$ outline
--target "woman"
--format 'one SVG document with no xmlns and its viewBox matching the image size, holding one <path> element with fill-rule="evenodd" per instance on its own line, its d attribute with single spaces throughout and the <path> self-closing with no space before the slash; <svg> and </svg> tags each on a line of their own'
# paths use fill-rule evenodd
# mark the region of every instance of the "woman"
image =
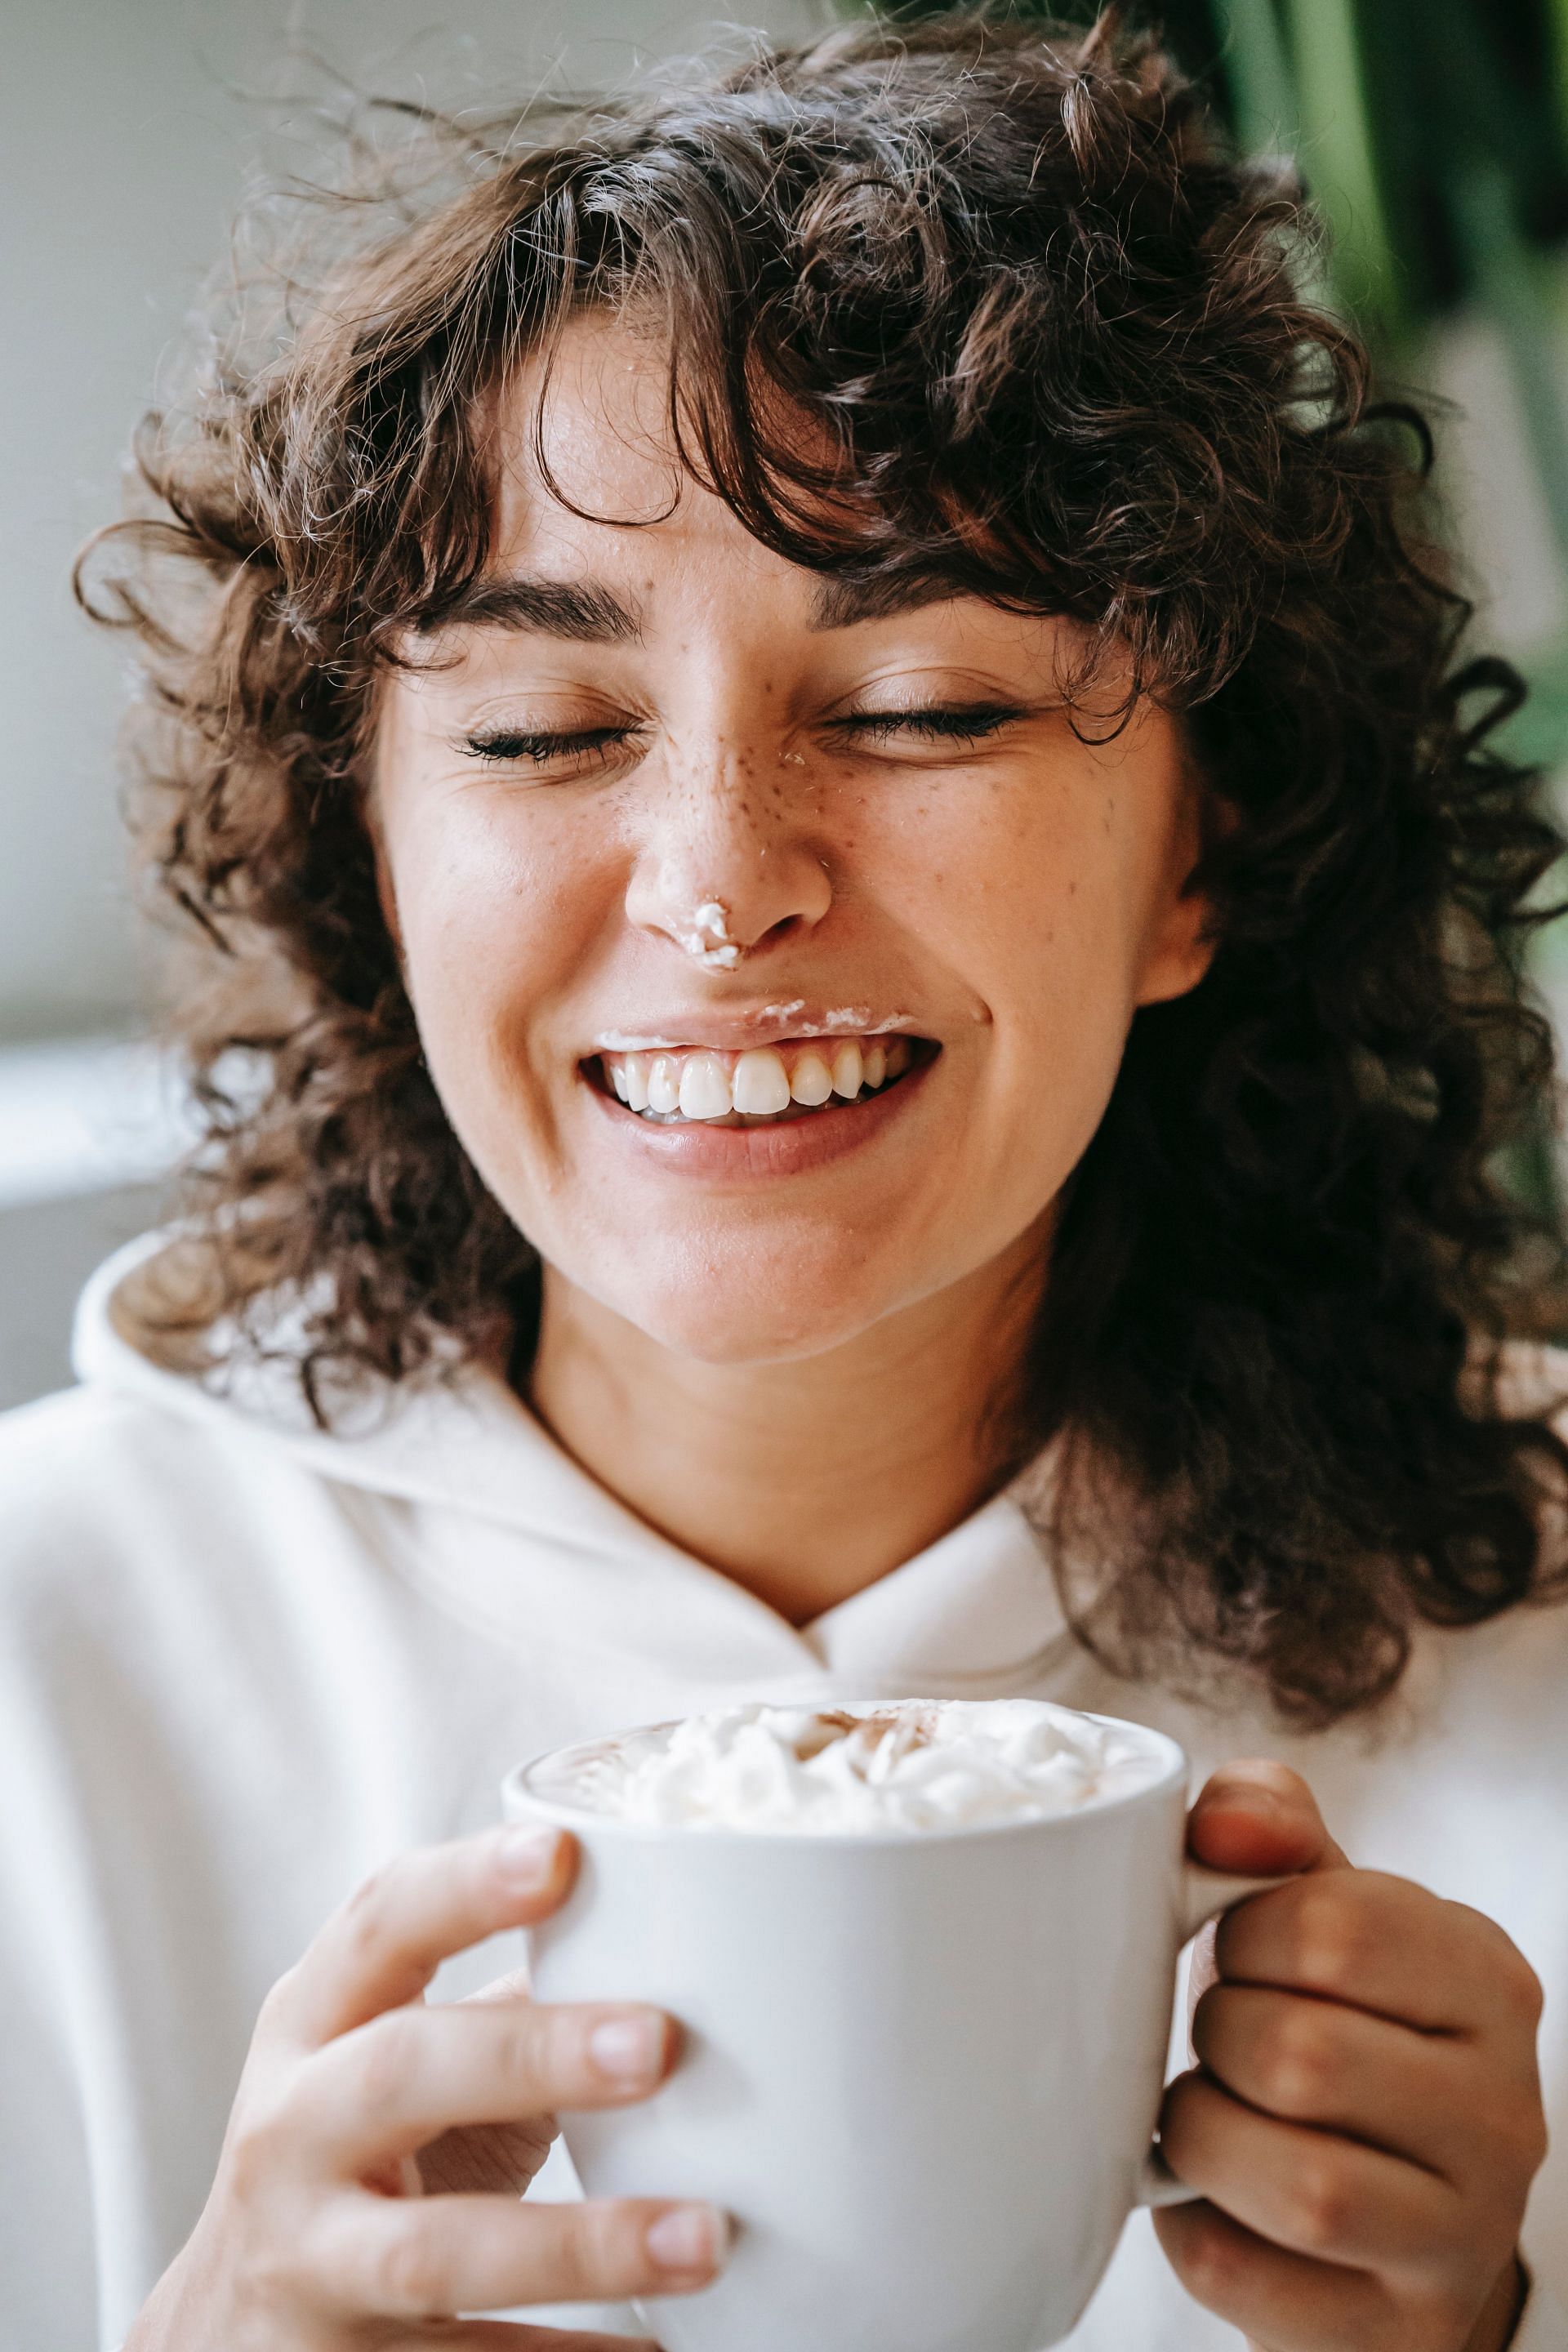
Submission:
<svg viewBox="0 0 1568 2352">
<path fill-rule="evenodd" d="M 1190 1841 L 1216 1865 L 1303 1873 L 1226 1924 L 1162 2128 L 1196 2201 L 1133 2224 L 1075 2346 L 1489 2352 L 1568 2347 L 1568 2159 L 1542 2164 L 1545 2110 L 1568 2115 L 1568 1883 L 1557 1816 L 1568 1649 L 1556 1590 L 1564 1468 L 1551 1360 L 1503 1346 L 1526 1239 L 1491 1171 L 1550 1065 L 1543 1025 L 1517 1001 L 1517 942 L 1556 842 L 1486 738 L 1507 679 L 1450 664 L 1463 609 L 1416 538 L 1411 425 L 1369 408 L 1360 348 L 1296 290 L 1300 224 L 1285 194 L 1229 160 L 1165 58 L 1109 20 L 1086 37 L 962 22 L 902 37 L 873 26 L 524 141 L 513 122 L 360 235 L 267 341 L 237 335 L 142 457 L 160 501 L 95 599 L 142 647 L 143 824 L 163 886 L 209 946 L 184 1009 L 209 1137 L 184 1223 L 110 1263 L 82 1304 L 79 1391 L 14 1417 L 5 1433 L 6 1970 L 16 2164 L 3 2211 L 13 2341 L 157 2352 L 624 2341 L 626 2295 L 689 2292 L 723 2259 L 721 2217 L 686 2206 L 523 2203 L 560 2108 L 644 2097 L 679 2055 L 657 2013 L 532 2010 L 481 1945 L 562 1899 L 571 1852 L 491 1830 L 497 1780 L 528 1751 L 739 1697 L 1037 1693 L 1172 1728 L 1207 1773 Z M 586 2334 L 453 2315 L 524 2306 Z"/>
</svg>

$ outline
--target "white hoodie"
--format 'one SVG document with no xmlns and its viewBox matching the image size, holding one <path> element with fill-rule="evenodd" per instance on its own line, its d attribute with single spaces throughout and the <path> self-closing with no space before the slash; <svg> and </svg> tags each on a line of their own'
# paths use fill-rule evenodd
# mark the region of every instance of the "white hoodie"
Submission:
<svg viewBox="0 0 1568 2352">
<path fill-rule="evenodd" d="M 1099 1668 L 1068 1632 L 1039 1543 L 1011 1492 L 803 1631 L 651 1531 L 572 1463 L 501 1382 L 478 1371 L 402 1393 L 364 1434 L 327 1437 L 311 1426 L 285 1365 L 232 1375 L 225 1396 L 150 1365 L 115 1328 L 114 1290 L 149 1243 L 112 1259 L 88 1288 L 78 1318 L 78 1389 L 0 1420 L 0 2344 L 5 2352 L 81 2352 L 115 2346 L 199 2214 L 260 2000 L 347 1893 L 386 1856 L 491 1824 L 502 1774 L 527 1754 L 616 1727 L 752 1698 L 1038 1696 L 1142 1719 L 1181 1738 L 1199 1777 L 1231 1755 L 1274 1753 L 1304 1772 L 1351 1857 L 1472 1903 L 1507 1927 L 1547 1985 L 1542 2053 L 1554 2146 L 1533 2196 L 1524 2247 L 1536 2282 L 1514 2352 L 1568 2352 L 1568 1608 L 1517 1611 L 1473 1632 L 1423 1633 L 1409 1675 L 1378 1724 L 1296 1738 L 1237 1713 L 1218 1720 Z M 1184 2295 L 1140 2214 L 1072 2343 L 1073 2352 L 1237 2352 L 1241 2340 Z M 435 1997 L 460 1995 L 517 1960 L 492 1944 L 447 1965 Z M 641 2331 L 630 2315 L 574 2307 L 556 2322 Z M 572 2193 L 554 2157 L 541 2194 Z"/>
</svg>

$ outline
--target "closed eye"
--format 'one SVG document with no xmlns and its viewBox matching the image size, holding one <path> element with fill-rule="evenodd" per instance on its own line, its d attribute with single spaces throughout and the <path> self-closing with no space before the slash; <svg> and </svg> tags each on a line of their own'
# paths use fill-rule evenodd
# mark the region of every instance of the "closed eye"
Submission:
<svg viewBox="0 0 1568 2352">
<path fill-rule="evenodd" d="M 464 747 L 472 757 L 497 764 L 524 762 L 541 766 L 554 759 L 600 760 L 640 731 L 633 726 L 620 725 L 566 731 L 500 729 L 462 738 Z"/>
<path fill-rule="evenodd" d="M 1020 708 L 995 703 L 845 713 L 827 721 L 827 731 L 840 739 L 885 743 L 900 736 L 959 746 L 978 744 L 1026 715 Z M 496 729 L 463 737 L 463 748 L 474 758 L 494 765 L 523 763 L 540 767 L 555 761 L 595 762 L 633 741 L 644 730 L 632 724 L 619 724 L 572 730 Z"/>
<path fill-rule="evenodd" d="M 900 733 L 924 740 L 963 744 L 982 741 L 1026 715 L 1018 707 L 995 704 L 978 704 L 964 706 L 933 706 L 896 710 L 849 712 L 829 721 L 830 732 L 876 741 L 890 740 Z"/>
</svg>

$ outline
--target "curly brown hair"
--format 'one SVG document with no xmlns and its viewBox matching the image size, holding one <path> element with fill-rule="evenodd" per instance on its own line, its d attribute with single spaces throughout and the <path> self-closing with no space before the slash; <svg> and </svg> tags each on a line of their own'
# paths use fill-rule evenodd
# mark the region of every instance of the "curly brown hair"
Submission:
<svg viewBox="0 0 1568 2352">
<path fill-rule="evenodd" d="M 493 498 L 486 400 L 514 362 L 591 307 L 647 320 L 668 345 L 669 421 L 684 462 L 766 546 L 818 573 L 938 580 L 1014 609 L 1068 616 L 1180 717 L 1207 782 L 1205 867 L 1220 945 L 1198 988 L 1137 1014 L 1110 1109 L 1068 1190 L 1009 1459 L 1064 1435 L 1059 1530 L 1088 1577 L 1068 1591 L 1082 1636 L 1125 1667 L 1177 1675 L 1224 1659 L 1255 1672 L 1290 1720 L 1327 1722 L 1395 1684 L 1416 1622 L 1470 1624 L 1556 1587 L 1538 1531 L 1543 1487 L 1561 1491 L 1568 1452 L 1542 1418 L 1509 1417 L 1497 1353 L 1522 1293 L 1526 1223 L 1498 1181 L 1497 1155 L 1552 1074 L 1547 1026 L 1521 999 L 1521 949 L 1559 844 L 1522 772 L 1488 740 L 1518 689 L 1500 664 L 1453 659 L 1468 609 L 1428 547 L 1415 499 L 1427 456 L 1418 418 L 1371 402 L 1363 347 L 1301 289 L 1311 225 L 1280 172 L 1237 162 L 1165 53 L 1110 13 L 1090 33 L 965 16 L 911 29 L 874 22 L 552 121 L 421 122 L 412 152 L 440 165 L 415 185 L 405 155 L 375 204 L 362 181 L 312 215 L 331 265 L 268 326 L 230 325 L 183 413 L 147 420 L 138 453 L 157 509 L 104 534 L 121 557 L 88 593 L 96 615 L 137 635 L 145 666 L 140 822 L 157 877 L 211 950 L 182 1008 L 208 1144 L 194 1180 L 209 1287 L 148 1310 L 165 1349 L 221 1314 L 242 1335 L 265 1292 L 290 1285 L 308 1304 L 302 1377 L 323 1419 L 340 1378 L 404 1380 L 512 1333 L 524 1378 L 537 1316 L 537 1259 L 466 1158 L 436 1096 L 377 897 L 362 785 L 378 677 L 486 566 Z"/>
</svg>

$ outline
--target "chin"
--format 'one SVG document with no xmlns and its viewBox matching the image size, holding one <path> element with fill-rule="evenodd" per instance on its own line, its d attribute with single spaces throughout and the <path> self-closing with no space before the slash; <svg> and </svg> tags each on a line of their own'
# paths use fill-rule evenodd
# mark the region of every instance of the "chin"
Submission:
<svg viewBox="0 0 1568 2352">
<path fill-rule="evenodd" d="M 785 1297 L 773 1284 L 762 1288 L 743 1279 L 729 1284 L 712 1271 L 700 1289 L 676 1284 L 666 1296 L 643 1287 L 635 1297 L 609 1297 L 605 1302 L 669 1352 L 707 1363 L 742 1365 L 784 1362 L 809 1358 L 851 1341 L 889 1310 L 892 1302 L 873 1302 L 861 1296 L 822 1296 L 811 1298 Z"/>
</svg>

